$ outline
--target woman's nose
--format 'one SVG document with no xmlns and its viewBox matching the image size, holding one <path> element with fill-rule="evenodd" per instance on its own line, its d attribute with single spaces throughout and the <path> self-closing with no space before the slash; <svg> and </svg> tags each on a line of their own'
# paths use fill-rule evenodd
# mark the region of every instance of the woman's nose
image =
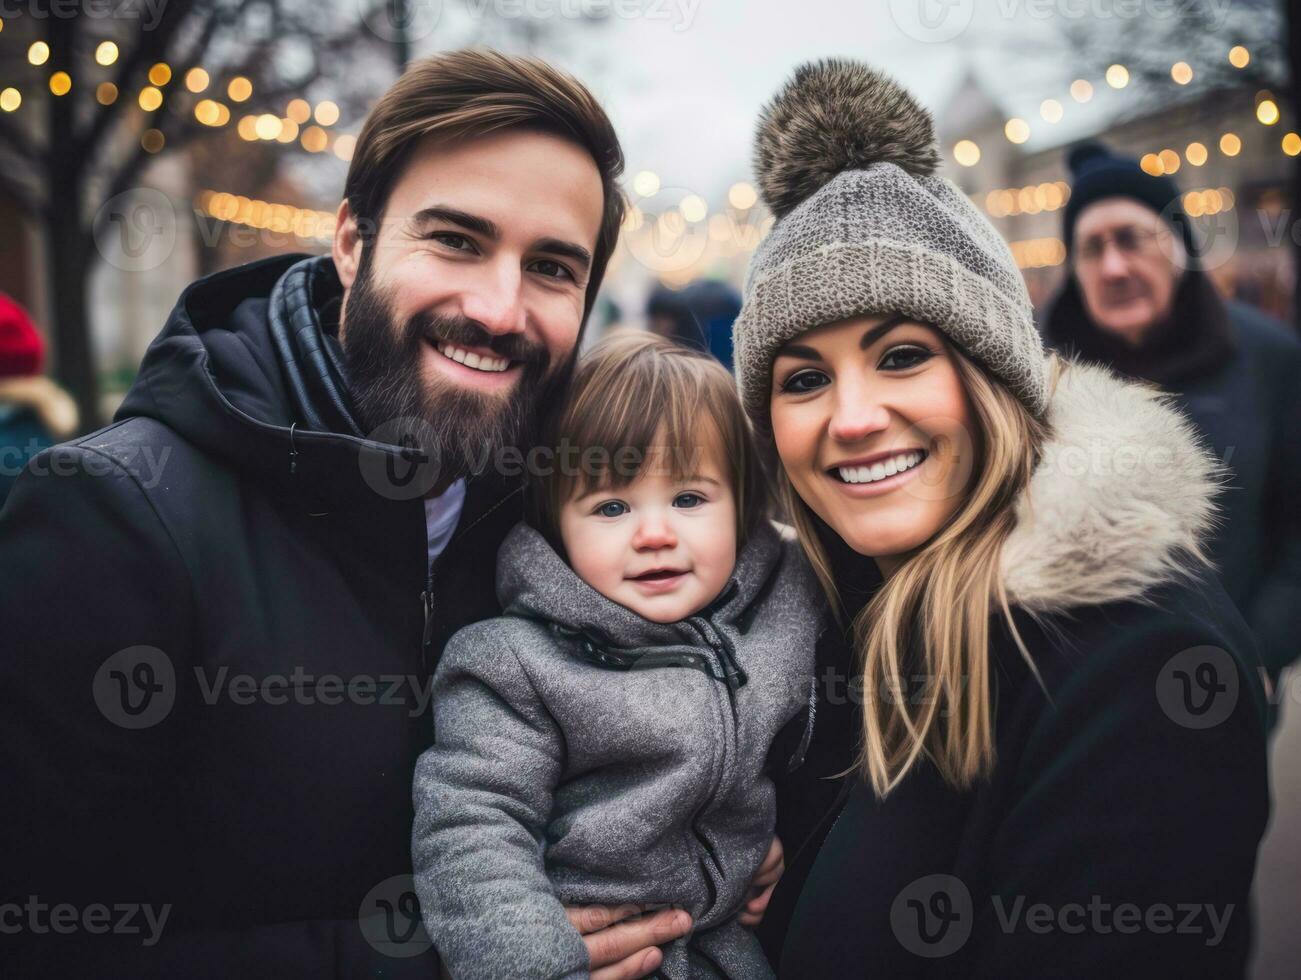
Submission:
<svg viewBox="0 0 1301 980">
<path fill-rule="evenodd" d="M 873 433 L 887 429 L 890 420 L 888 409 L 878 400 L 870 397 L 862 388 L 843 390 L 835 405 L 829 425 L 829 435 L 837 441 L 846 442 L 860 441 Z"/>
</svg>

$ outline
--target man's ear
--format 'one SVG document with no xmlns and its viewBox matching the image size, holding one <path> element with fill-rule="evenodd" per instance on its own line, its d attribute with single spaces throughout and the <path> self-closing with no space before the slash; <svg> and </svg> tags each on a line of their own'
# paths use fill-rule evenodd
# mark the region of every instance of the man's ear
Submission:
<svg viewBox="0 0 1301 980">
<path fill-rule="evenodd" d="M 336 225 L 332 245 L 332 256 L 338 277 L 345 291 L 350 289 L 355 281 L 360 263 L 363 244 L 356 221 L 345 198 L 340 204 L 336 214 Z"/>
</svg>

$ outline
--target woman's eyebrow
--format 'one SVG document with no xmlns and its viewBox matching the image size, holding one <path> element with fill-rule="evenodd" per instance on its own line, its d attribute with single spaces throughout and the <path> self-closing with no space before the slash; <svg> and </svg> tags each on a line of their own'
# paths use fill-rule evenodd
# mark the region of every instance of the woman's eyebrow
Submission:
<svg viewBox="0 0 1301 980">
<path fill-rule="evenodd" d="M 861 350 L 865 350 L 878 339 L 902 323 L 911 322 L 910 318 L 903 314 L 895 314 L 865 332 L 860 341 L 859 345 Z"/>
<path fill-rule="evenodd" d="M 903 323 L 914 322 L 911 318 L 904 314 L 895 314 L 866 331 L 861 338 L 859 343 L 860 349 L 866 349 L 879 338 Z M 799 359 L 815 361 L 822 360 L 822 356 L 815 348 L 805 345 L 791 343 L 783 346 L 776 352 L 778 357 L 791 357 Z"/>
</svg>

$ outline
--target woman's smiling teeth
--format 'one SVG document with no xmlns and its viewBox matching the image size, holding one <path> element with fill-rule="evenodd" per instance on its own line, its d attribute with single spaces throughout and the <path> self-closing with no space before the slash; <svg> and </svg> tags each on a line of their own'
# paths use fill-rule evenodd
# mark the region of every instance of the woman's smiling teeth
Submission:
<svg viewBox="0 0 1301 980">
<path fill-rule="evenodd" d="M 869 465 L 836 467 L 834 471 L 843 482 L 852 484 L 873 483 L 909 470 L 918 465 L 927 455 L 921 451 L 915 450 L 903 452 Z"/>
<path fill-rule="evenodd" d="M 446 357 L 469 368 L 487 372 L 503 372 L 511 365 L 509 359 L 477 354 L 447 343 L 439 342 L 437 346 L 438 351 Z"/>
</svg>

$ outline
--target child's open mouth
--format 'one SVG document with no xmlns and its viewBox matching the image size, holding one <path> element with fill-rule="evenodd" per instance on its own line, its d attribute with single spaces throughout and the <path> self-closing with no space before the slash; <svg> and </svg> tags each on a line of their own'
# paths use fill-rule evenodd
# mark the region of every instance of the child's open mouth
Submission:
<svg viewBox="0 0 1301 980">
<path fill-rule="evenodd" d="M 673 569 L 669 568 L 662 568 L 648 571 L 635 576 L 631 576 L 632 580 L 637 581 L 660 582 L 670 580 L 685 574 L 684 570 Z"/>
</svg>

